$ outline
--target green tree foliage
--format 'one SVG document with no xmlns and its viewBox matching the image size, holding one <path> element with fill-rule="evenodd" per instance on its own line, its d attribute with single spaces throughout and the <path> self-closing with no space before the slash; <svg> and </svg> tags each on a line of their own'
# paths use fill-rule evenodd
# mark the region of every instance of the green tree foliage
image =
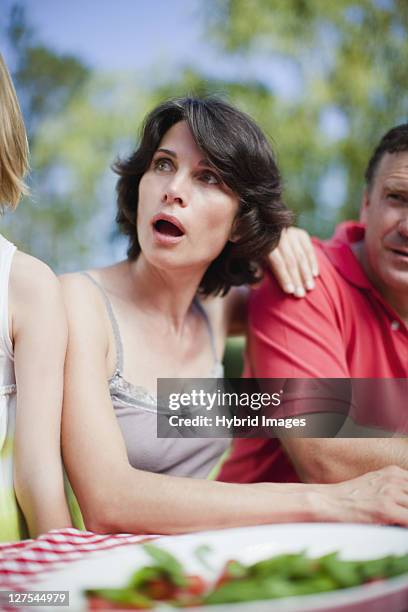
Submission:
<svg viewBox="0 0 408 612">
<path fill-rule="evenodd" d="M 64 107 L 76 96 L 89 77 L 90 71 L 79 59 L 71 55 L 59 55 L 36 40 L 35 32 L 27 23 L 25 13 L 21 5 L 14 5 L 11 10 L 8 28 L 8 37 L 14 52 L 16 62 L 13 72 L 13 77 L 22 98 L 21 100 L 25 115 L 30 138 L 35 138 L 35 130 L 44 118 Z"/>
<path fill-rule="evenodd" d="M 28 128 L 32 155 L 31 198 L 23 201 L 17 212 L 5 219 L 6 234 L 22 248 L 46 261 L 61 271 L 97 263 L 102 253 L 108 259 L 107 244 L 114 231 L 114 175 L 108 168 L 117 155 L 127 153 L 134 144 L 140 123 L 146 111 L 163 98 L 174 95 L 218 93 L 225 96 L 256 119 L 272 140 L 284 178 L 287 204 L 299 212 L 299 223 L 314 233 L 327 237 L 338 219 L 357 216 L 363 184 L 363 171 L 371 150 L 383 133 L 396 123 L 407 120 L 408 98 L 408 1 L 399 0 L 203 0 L 200 14 L 206 38 L 236 69 L 233 77 L 215 79 L 197 68 L 194 57 L 178 77 L 172 73 L 151 90 L 147 87 L 151 75 L 144 75 L 145 86 L 133 74 L 97 74 L 76 56 L 59 54 L 42 42 L 28 24 L 23 10 L 16 5 L 7 19 L 7 34 L 11 55 L 9 60 Z"/>
<path fill-rule="evenodd" d="M 318 219 L 319 213 L 330 222 L 357 214 L 360 199 L 363 173 L 369 154 L 383 133 L 397 123 L 408 120 L 408 3 L 404 0 L 337 0 L 333 2 L 321 0 L 216 0 L 214 11 L 207 10 L 208 25 L 217 41 L 230 54 L 240 53 L 243 58 L 259 53 L 272 59 L 277 56 L 291 62 L 297 71 L 302 85 L 300 95 L 290 101 L 283 101 L 278 92 L 270 91 L 270 117 L 258 112 L 257 96 L 260 101 L 260 110 L 265 106 L 265 94 L 254 96 L 252 111 L 275 137 L 287 185 L 287 199 L 292 206 L 301 211 L 310 210 L 311 229 L 325 232 Z M 329 219 L 333 208 L 329 192 L 321 193 L 322 180 L 331 170 L 344 178 L 346 189 L 338 211 Z M 326 128 L 329 117 L 341 127 L 335 139 Z"/>
<path fill-rule="evenodd" d="M 126 154 L 136 140 L 137 128 L 151 101 L 133 78 L 95 73 L 77 57 L 59 54 L 39 41 L 27 22 L 24 11 L 16 5 L 10 13 L 8 37 L 14 60 L 13 77 L 23 110 L 29 136 L 31 154 L 30 197 L 23 200 L 16 212 L 8 215 L 4 221 L 7 236 L 22 248 L 47 262 L 58 271 L 77 269 L 107 259 L 107 245 L 115 230 L 114 188 L 115 178 L 109 166 L 119 153 Z"/>
<path fill-rule="evenodd" d="M 265 78 L 250 79 L 219 82 L 189 70 L 175 86 L 161 90 L 167 93 L 185 90 L 224 93 L 233 101 L 256 118 L 273 140 L 285 181 L 287 203 L 299 213 L 300 223 L 314 233 L 328 236 L 337 220 L 357 216 L 362 192 L 364 169 L 372 149 L 384 132 L 397 123 L 407 120 L 408 100 L 408 3 L 404 0 L 340 0 L 330 2 L 323 0 L 215 0 L 206 4 L 204 13 L 208 32 L 217 45 L 248 74 L 246 66 L 255 59 L 261 60 Z M 284 73 L 297 81 L 297 91 L 289 96 L 268 78 L 268 71 Z"/>
</svg>

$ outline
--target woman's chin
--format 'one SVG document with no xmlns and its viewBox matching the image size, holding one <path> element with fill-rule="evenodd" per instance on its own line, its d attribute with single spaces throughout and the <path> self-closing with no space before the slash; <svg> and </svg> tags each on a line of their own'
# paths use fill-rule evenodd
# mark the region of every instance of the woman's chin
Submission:
<svg viewBox="0 0 408 612">
<path fill-rule="evenodd" d="M 205 270 L 208 266 L 208 265 L 193 261 L 191 257 L 182 256 L 181 254 L 157 249 L 153 249 L 143 252 L 143 257 L 150 267 L 169 272 L 185 272 L 191 270 L 192 274 L 196 270 Z"/>
</svg>

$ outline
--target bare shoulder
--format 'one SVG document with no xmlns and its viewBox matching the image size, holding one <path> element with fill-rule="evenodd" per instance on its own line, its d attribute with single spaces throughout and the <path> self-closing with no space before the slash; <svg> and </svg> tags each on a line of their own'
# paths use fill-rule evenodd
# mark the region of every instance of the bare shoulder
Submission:
<svg viewBox="0 0 408 612">
<path fill-rule="evenodd" d="M 79 272 L 72 273 L 67 273 L 63 274 L 58 277 L 66 303 L 70 304 L 79 302 L 85 304 L 90 301 L 96 303 L 98 302 L 97 298 L 96 289 L 88 278 L 83 274 Z"/>
<path fill-rule="evenodd" d="M 51 296 L 60 295 L 60 288 L 56 276 L 49 266 L 40 260 L 23 252 L 17 251 L 14 256 L 10 276 L 10 291 L 17 297 L 24 299 L 45 301 Z"/>
<path fill-rule="evenodd" d="M 106 307 L 100 291 L 90 279 L 80 272 L 64 274 L 58 277 L 61 285 L 63 297 L 67 314 L 71 338 L 86 338 L 88 342 L 94 342 L 98 346 L 102 345 L 106 348 L 108 344 L 110 335 L 110 327 Z"/>
<path fill-rule="evenodd" d="M 104 311 L 105 307 L 100 290 L 92 281 L 89 276 L 101 285 L 105 287 L 105 277 L 110 277 L 111 272 L 116 266 L 111 266 L 104 268 L 87 270 L 85 274 L 81 272 L 67 273 L 59 276 L 59 280 L 61 284 L 65 302 L 70 307 L 74 306 L 78 304 L 83 308 L 87 309 L 88 307 L 97 308 L 97 311 Z"/>
<path fill-rule="evenodd" d="M 64 274 L 58 277 L 59 279 L 65 304 L 67 309 L 68 315 L 73 314 L 81 319 L 88 318 L 99 318 L 98 315 L 103 316 L 104 306 L 99 289 L 95 286 L 87 276 L 79 272 Z"/>
<path fill-rule="evenodd" d="M 27 254 L 18 251 L 14 254 L 11 270 L 9 288 L 9 326 L 11 337 L 15 340 L 20 337 L 20 331 L 26 338 L 26 334 L 32 335 L 36 329 L 46 329 L 53 330 L 51 335 L 64 335 L 66 328 L 66 318 L 61 289 L 56 276 L 47 264 Z"/>
<path fill-rule="evenodd" d="M 57 278 L 49 266 L 41 260 L 16 250 L 11 269 L 10 284 L 14 289 L 22 291 L 33 291 L 38 292 L 39 289 L 50 288 L 59 289 Z"/>
</svg>

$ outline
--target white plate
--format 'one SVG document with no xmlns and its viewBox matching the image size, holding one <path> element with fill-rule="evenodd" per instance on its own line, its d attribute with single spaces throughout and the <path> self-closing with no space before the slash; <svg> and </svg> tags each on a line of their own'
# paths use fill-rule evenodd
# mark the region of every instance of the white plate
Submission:
<svg viewBox="0 0 408 612">
<path fill-rule="evenodd" d="M 213 551 L 207 558 L 215 570 L 219 571 L 227 560 L 236 559 L 249 563 L 282 553 L 306 551 L 310 556 L 319 556 L 337 550 L 344 559 L 361 560 L 379 557 L 389 554 L 408 554 L 408 529 L 375 526 L 340 524 L 318 524 L 314 523 L 259 526 L 160 538 L 155 544 L 168 550 L 180 559 L 189 573 L 199 574 L 208 579 L 214 578 L 214 573 L 204 569 L 193 554 L 196 547 L 202 544 L 209 545 Z M 305 612 L 325 611 L 372 612 L 402 612 L 408 610 L 408 575 L 386 581 L 338 591 L 332 593 L 241 604 L 201 607 L 196 610 L 202 612 L 216 612 L 236 610 L 244 611 Z M 64 568 L 50 574 L 48 578 L 35 585 L 35 590 L 68 590 L 70 594 L 70 610 L 86 610 L 86 603 L 81 591 L 88 588 L 117 587 L 123 586 L 132 573 L 138 568 L 150 561 L 139 545 L 131 545 L 105 552 L 92 553 L 83 560 L 69 564 Z M 54 608 L 62 612 L 65 608 Z"/>
</svg>

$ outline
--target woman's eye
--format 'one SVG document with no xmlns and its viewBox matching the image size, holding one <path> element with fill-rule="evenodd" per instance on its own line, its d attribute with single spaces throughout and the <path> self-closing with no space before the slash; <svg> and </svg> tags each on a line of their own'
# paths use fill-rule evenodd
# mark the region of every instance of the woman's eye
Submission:
<svg viewBox="0 0 408 612">
<path fill-rule="evenodd" d="M 212 185 L 216 185 L 221 183 L 221 182 L 219 178 L 215 173 L 211 172 L 205 172 L 201 174 L 201 180 L 206 183 Z"/>
<path fill-rule="evenodd" d="M 169 171 L 171 170 L 173 165 L 171 161 L 167 159 L 158 159 L 154 161 L 154 169 L 161 171 Z"/>
</svg>

